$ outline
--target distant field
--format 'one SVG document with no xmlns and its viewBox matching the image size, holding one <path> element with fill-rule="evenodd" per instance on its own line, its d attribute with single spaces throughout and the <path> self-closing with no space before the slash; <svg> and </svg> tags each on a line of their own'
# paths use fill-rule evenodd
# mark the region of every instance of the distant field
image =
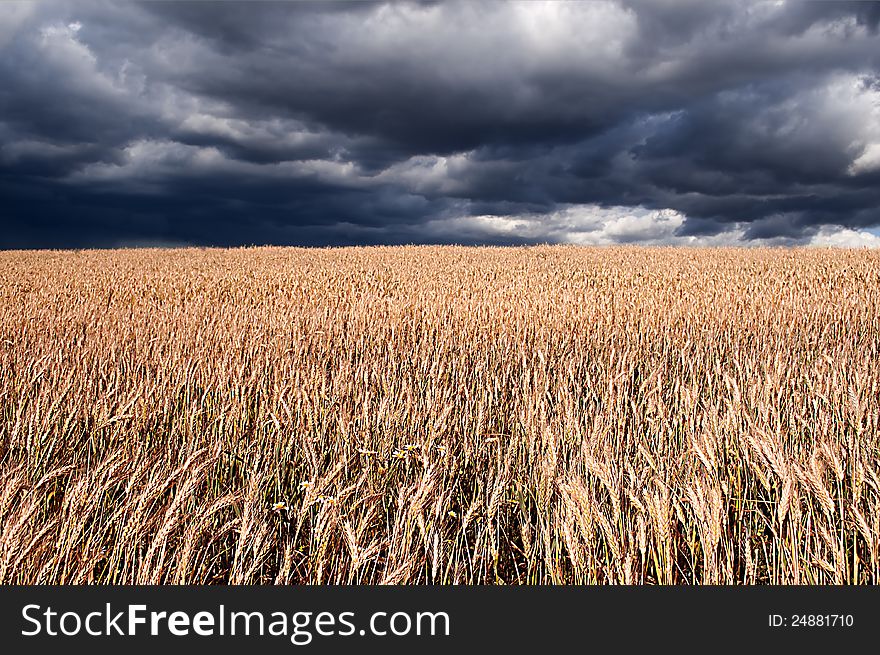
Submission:
<svg viewBox="0 0 880 655">
<path fill-rule="evenodd" d="M 878 583 L 880 570 L 880 253 L 872 251 L 408 247 L 348 249 L 156 250 L 0 253 L 0 583 L 662 583 Z"/>
</svg>

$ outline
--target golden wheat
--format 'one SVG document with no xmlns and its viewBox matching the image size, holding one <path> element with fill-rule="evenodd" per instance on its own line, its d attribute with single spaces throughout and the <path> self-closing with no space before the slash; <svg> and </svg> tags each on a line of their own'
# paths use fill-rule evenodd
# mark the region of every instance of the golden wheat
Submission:
<svg viewBox="0 0 880 655">
<path fill-rule="evenodd" d="M 635 583 L 873 583 L 880 577 L 880 254 L 866 251 L 756 250 L 412 247 L 406 248 L 0 252 L 0 583 Z"/>
</svg>

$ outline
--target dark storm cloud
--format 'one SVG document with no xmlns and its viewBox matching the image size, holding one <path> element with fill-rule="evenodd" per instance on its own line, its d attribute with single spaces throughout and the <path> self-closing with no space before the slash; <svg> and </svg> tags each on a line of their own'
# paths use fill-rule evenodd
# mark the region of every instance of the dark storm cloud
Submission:
<svg viewBox="0 0 880 655">
<path fill-rule="evenodd" d="M 527 243 L 605 229 L 599 219 L 572 219 L 574 207 L 674 211 L 683 217 L 678 223 L 663 219 L 665 233 L 629 220 L 608 232 L 615 241 L 666 238 L 673 224 L 678 238 L 730 234 L 733 229 L 744 238 L 804 242 L 824 230 L 880 226 L 880 3 L 765 3 L 720 2 L 498 3 L 113 2 L 0 4 L 0 247 L 184 243 L 228 245 L 244 243 L 345 244 L 346 243 L 462 242 Z M 525 226 L 503 229 L 484 216 L 525 217 Z"/>
</svg>

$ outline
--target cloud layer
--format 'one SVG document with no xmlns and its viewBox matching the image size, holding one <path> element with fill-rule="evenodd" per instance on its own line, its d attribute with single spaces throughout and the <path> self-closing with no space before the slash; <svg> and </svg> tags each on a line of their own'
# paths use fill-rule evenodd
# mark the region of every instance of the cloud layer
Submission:
<svg viewBox="0 0 880 655">
<path fill-rule="evenodd" d="M 739 243 L 877 245 L 880 202 L 880 3 L 685 2 L 337 3 L 0 3 L 0 247 L 65 247 L 164 244 L 228 245 L 265 243 L 319 245 L 386 243 Z"/>
</svg>

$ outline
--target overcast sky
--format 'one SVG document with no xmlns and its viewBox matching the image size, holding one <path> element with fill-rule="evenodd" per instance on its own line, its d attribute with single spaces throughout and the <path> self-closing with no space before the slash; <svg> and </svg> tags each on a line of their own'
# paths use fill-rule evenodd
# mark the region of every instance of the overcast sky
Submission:
<svg viewBox="0 0 880 655">
<path fill-rule="evenodd" d="M 826 244 L 877 246 L 880 236 L 880 3 L 566 2 L 366 3 L 144 2 L 0 3 L 0 248 L 171 245 L 473 243 Z"/>
</svg>

